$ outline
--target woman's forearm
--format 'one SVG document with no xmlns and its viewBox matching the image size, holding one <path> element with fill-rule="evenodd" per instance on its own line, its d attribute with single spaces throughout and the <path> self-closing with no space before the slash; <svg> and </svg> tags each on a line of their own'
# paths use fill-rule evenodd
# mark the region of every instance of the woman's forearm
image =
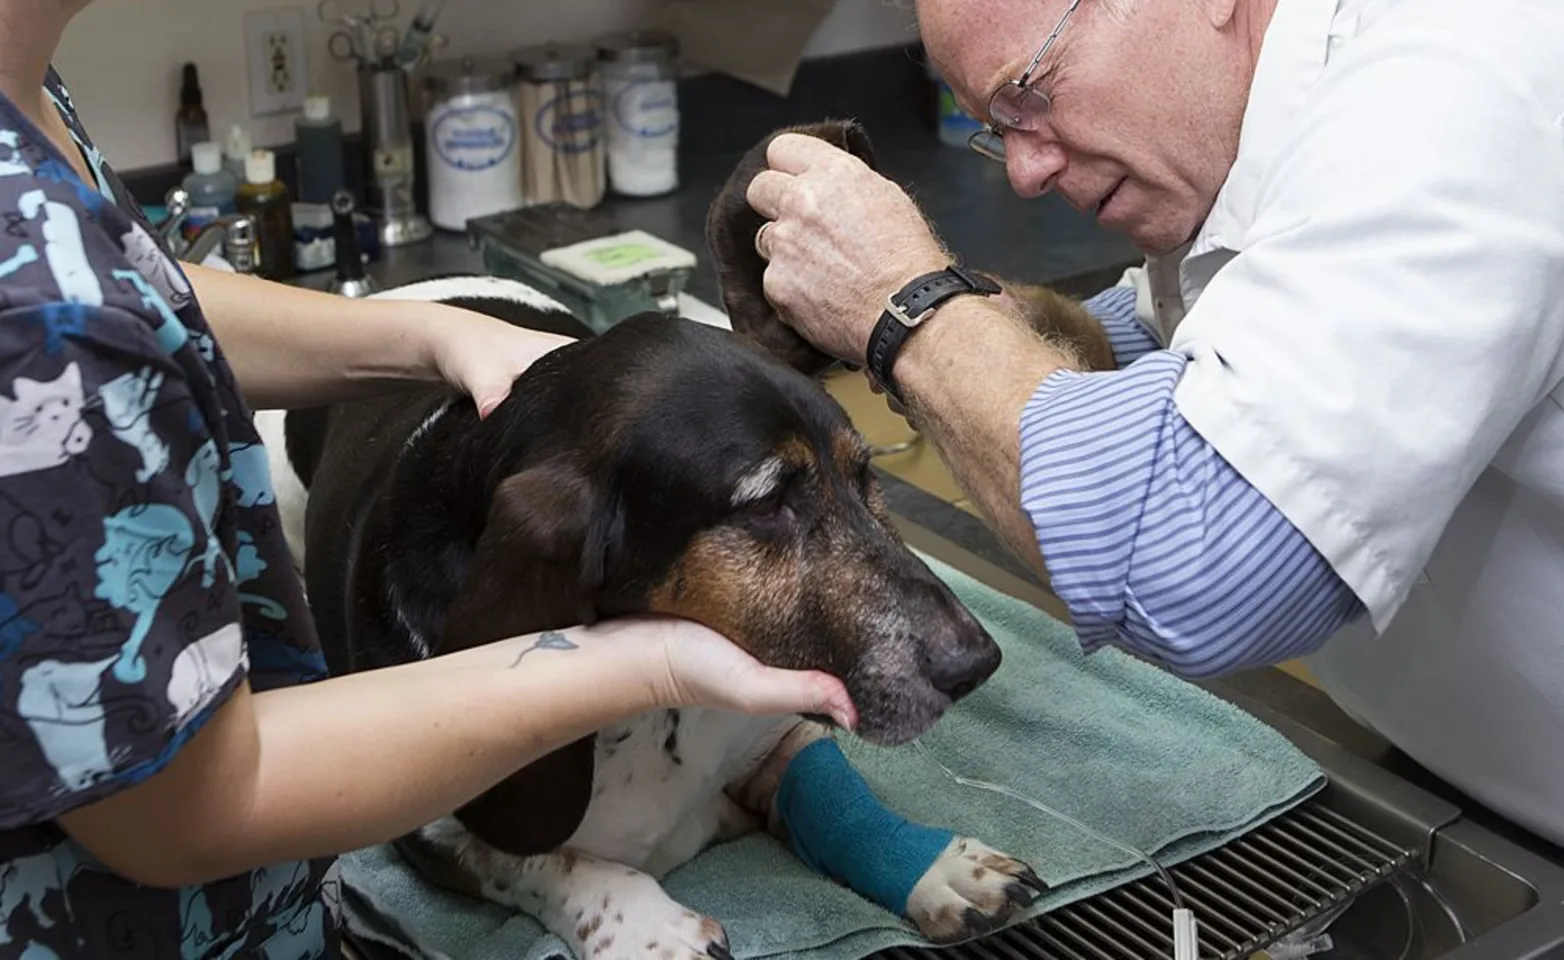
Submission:
<svg viewBox="0 0 1564 960">
<path fill-rule="evenodd" d="M 249 834 L 256 863 L 271 858 L 291 859 L 363 846 L 393 837 L 448 813 L 522 766 L 634 712 L 652 707 L 642 668 L 625 668 L 632 655 L 572 632 L 543 635 L 584 645 L 575 650 L 540 647 L 534 637 L 439 658 L 404 670 L 378 671 L 342 677 L 332 692 L 301 686 L 267 692 L 254 698 L 262 759 L 255 788 Z M 322 731 L 329 729 L 340 750 L 321 750 Z"/>
<path fill-rule="evenodd" d="M 525 329 L 482 313 L 430 301 L 394 299 L 353 299 L 192 265 L 187 269 L 199 301 L 250 406 L 256 409 L 297 409 L 381 393 L 396 386 L 445 381 L 470 396 L 485 415 L 508 394 L 516 377 L 539 357 L 572 341 L 567 337 Z"/>
<path fill-rule="evenodd" d="M 142 883 L 169 887 L 204 882 L 269 864 L 329 855 L 392 839 L 457 808 L 519 768 L 576 739 L 654 705 L 645 637 L 612 636 L 619 629 L 647 629 L 606 625 L 496 643 L 425 661 L 251 695 L 246 686 L 231 698 L 165 769 L 146 782 L 61 817 L 64 829 L 113 869 Z"/>
<path fill-rule="evenodd" d="M 426 303 L 354 299 L 194 265 L 183 265 L 205 314 L 248 402 L 255 409 L 292 408 L 322 404 L 383 391 L 393 384 L 432 382 L 439 377 L 429 351 L 429 325 L 436 320 L 440 307 Z"/>
</svg>

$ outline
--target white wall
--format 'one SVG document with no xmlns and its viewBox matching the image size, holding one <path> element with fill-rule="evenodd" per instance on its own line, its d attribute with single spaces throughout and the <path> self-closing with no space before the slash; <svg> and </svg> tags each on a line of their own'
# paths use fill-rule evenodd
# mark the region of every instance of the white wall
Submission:
<svg viewBox="0 0 1564 960">
<path fill-rule="evenodd" d="M 357 93 L 353 71 L 327 56 L 325 44 L 331 30 L 316 15 L 316 0 L 99 0 L 71 25 L 55 61 L 93 137 L 117 168 L 127 170 L 171 162 L 175 157 L 173 117 L 177 109 L 181 65 L 187 60 L 197 64 L 213 136 L 220 139 L 232 123 L 247 123 L 258 147 L 292 141 L 292 115 L 250 118 L 242 18 L 247 10 L 300 6 L 304 7 L 312 88 L 330 95 L 349 132 L 358 129 Z M 449 0 L 437 28 L 452 41 L 440 56 L 501 54 L 517 46 L 549 40 L 584 40 L 599 32 L 650 23 L 659 0 Z M 911 0 L 838 0 L 834 10 L 815 36 L 805 56 L 818 56 L 909 42 L 913 38 Z M 401 0 L 401 24 L 409 18 L 418 0 Z"/>
</svg>

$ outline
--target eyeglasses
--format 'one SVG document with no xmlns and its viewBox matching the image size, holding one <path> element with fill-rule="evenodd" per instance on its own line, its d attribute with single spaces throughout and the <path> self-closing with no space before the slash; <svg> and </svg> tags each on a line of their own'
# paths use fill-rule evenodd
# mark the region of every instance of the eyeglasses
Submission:
<svg viewBox="0 0 1564 960">
<path fill-rule="evenodd" d="M 978 154 L 1001 163 L 1005 163 L 1004 130 L 1035 131 L 1046 119 L 1051 109 L 1051 100 L 1047 94 L 1028 85 L 1042 59 L 1054 44 L 1081 0 L 1072 0 L 1057 24 L 1020 76 L 1002 86 L 991 96 L 988 107 L 990 123 L 969 138 L 968 145 Z"/>
</svg>

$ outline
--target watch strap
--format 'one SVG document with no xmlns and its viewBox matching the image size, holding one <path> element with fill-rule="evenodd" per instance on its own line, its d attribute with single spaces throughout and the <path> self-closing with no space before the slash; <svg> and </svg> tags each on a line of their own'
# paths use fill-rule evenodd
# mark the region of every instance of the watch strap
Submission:
<svg viewBox="0 0 1564 960">
<path fill-rule="evenodd" d="M 871 334 L 866 354 L 866 365 L 871 375 L 899 402 L 903 401 L 892 372 L 895 361 L 908 339 L 927 314 L 951 298 L 965 294 L 993 295 L 1001 292 L 1000 286 L 985 276 L 974 274 L 953 265 L 914 278 L 889 298 Z"/>
</svg>

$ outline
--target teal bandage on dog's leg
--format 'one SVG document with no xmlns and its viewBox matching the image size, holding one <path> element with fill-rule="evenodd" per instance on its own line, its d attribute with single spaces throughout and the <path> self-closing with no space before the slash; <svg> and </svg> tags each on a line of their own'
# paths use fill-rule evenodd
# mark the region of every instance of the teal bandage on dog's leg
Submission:
<svg viewBox="0 0 1564 960">
<path fill-rule="evenodd" d="M 795 853 L 809 867 L 836 880 L 900 916 L 904 914 L 912 890 L 954 838 L 953 833 L 912 823 L 888 810 L 849 763 L 834 740 L 823 739 L 809 745 L 792 759 L 781 781 L 776 798 L 778 817 L 787 828 Z"/>
</svg>

